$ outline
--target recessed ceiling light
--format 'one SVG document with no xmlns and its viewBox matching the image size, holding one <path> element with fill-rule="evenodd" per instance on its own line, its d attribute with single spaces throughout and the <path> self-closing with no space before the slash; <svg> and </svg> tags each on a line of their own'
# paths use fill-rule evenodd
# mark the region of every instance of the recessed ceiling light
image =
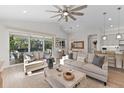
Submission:
<svg viewBox="0 0 124 93">
<path fill-rule="evenodd" d="M 113 20 L 111 19 L 113 18 L 108 18 L 109 21 Z"/>
<path fill-rule="evenodd" d="M 26 11 L 25 9 L 23 12 L 24 14 L 28 12 Z"/>
<path fill-rule="evenodd" d="M 113 27 L 113 25 L 110 25 L 110 27 Z"/>
</svg>

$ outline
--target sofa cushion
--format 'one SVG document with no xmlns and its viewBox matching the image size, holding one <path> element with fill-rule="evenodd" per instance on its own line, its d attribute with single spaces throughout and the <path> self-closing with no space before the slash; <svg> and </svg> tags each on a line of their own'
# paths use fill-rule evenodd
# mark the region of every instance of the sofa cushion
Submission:
<svg viewBox="0 0 124 93">
<path fill-rule="evenodd" d="M 106 57 L 102 56 L 99 56 L 95 55 L 93 60 L 92 63 L 93 64 L 99 67 L 103 67 L 102 66 L 104 62 L 104 58 Z"/>
<path fill-rule="evenodd" d="M 43 52 L 39 51 L 39 59 L 43 59 L 44 57 L 44 56 Z"/>
<path fill-rule="evenodd" d="M 77 57 L 77 61 L 81 62 L 85 62 L 85 57 L 79 56 Z"/>
<path fill-rule="evenodd" d="M 73 52 L 73 59 L 76 60 L 77 60 L 77 55 L 78 53 L 77 52 Z"/>
<path fill-rule="evenodd" d="M 86 64 L 85 63 L 85 62 L 76 61 L 68 59 L 67 59 L 63 61 L 65 62 L 64 63 L 69 65 L 72 66 L 81 67 Z"/>
<path fill-rule="evenodd" d="M 94 58 L 94 54 L 93 53 L 89 53 L 87 57 L 87 61 L 88 63 L 92 63 L 92 62 Z"/>
<path fill-rule="evenodd" d="M 39 57 L 39 53 L 37 52 L 33 52 L 34 57 L 38 60 L 41 59 Z"/>
<path fill-rule="evenodd" d="M 73 53 L 69 53 L 69 59 L 73 59 Z"/>
<path fill-rule="evenodd" d="M 107 74 L 105 70 L 101 70 L 103 69 L 93 64 L 89 63 L 88 63 L 84 65 L 83 64 L 82 69 L 83 69 L 89 72 L 90 72 L 101 75 L 106 76 L 107 76 Z"/>
</svg>

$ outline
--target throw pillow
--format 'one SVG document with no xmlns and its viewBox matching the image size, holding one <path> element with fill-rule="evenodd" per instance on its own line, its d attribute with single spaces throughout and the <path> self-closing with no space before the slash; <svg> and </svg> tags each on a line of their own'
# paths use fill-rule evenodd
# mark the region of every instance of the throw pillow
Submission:
<svg viewBox="0 0 124 93">
<path fill-rule="evenodd" d="M 69 55 L 69 59 L 73 59 L 73 53 L 70 53 Z"/>
<path fill-rule="evenodd" d="M 104 63 L 104 57 L 105 59 L 104 55 L 103 57 L 95 55 L 92 63 L 93 64 L 97 66 L 102 67 L 102 66 Z"/>
<path fill-rule="evenodd" d="M 73 50 L 73 59 L 76 60 L 77 60 L 77 52 L 74 52 Z"/>
<path fill-rule="evenodd" d="M 88 63 L 92 63 L 93 60 L 95 55 L 92 53 L 88 53 L 87 60 Z"/>
<path fill-rule="evenodd" d="M 25 59 L 27 59 L 29 63 L 35 61 L 36 60 L 33 55 L 29 54 L 26 54 L 25 57 Z"/>
<path fill-rule="evenodd" d="M 45 58 L 42 56 L 44 56 L 43 52 L 39 51 L 39 58 L 41 59 Z"/>
<path fill-rule="evenodd" d="M 35 59 L 39 60 L 40 58 L 39 57 L 39 53 L 35 51 L 34 53 L 33 51 L 33 57 L 34 55 Z"/>
<path fill-rule="evenodd" d="M 85 62 L 85 57 L 82 57 L 78 56 L 77 59 L 77 61 L 81 62 Z"/>
</svg>

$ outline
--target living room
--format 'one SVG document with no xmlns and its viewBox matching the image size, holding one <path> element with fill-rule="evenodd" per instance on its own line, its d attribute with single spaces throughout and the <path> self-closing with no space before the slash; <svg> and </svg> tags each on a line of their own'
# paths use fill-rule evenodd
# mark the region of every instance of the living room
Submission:
<svg viewBox="0 0 124 93">
<path fill-rule="evenodd" d="M 57 88 L 62 87 L 62 88 L 66 87 L 91 88 L 124 88 L 124 83 L 123 79 L 124 75 L 123 71 L 124 67 L 123 50 L 124 33 L 123 29 L 124 25 L 124 9 L 124 5 L 62 5 L 21 5 L 23 6 L 15 5 L 0 5 L 0 38 L 1 36 L 0 43 L 1 44 L 0 51 L 0 70 L 2 79 L 1 80 L 1 87 L 6 88 L 47 88 L 52 87 Z M 100 64 L 96 63 L 97 57 L 104 58 L 105 63 Z M 35 60 L 29 62 L 29 56 L 32 57 L 32 55 L 35 56 Z M 56 70 L 58 74 L 57 81 L 53 79 L 56 74 L 53 70 Z M 67 79 L 66 75 L 72 75 L 72 81 Z M 51 67 L 50 61 L 52 57 L 54 62 Z M 67 71 L 70 73 L 65 73 L 62 71 Z M 60 12 L 59 16 L 56 12 Z M 49 77 L 46 80 L 46 76 Z M 61 79 L 64 77 L 65 75 L 65 79 Z M 63 77 L 61 78 L 58 79 L 58 77 Z M 49 63 L 45 65 L 45 63 Z M 52 76 L 50 76 L 52 72 Z M 67 9 L 70 8 L 70 10 Z M 61 16 L 64 15 L 64 17 Z"/>
</svg>

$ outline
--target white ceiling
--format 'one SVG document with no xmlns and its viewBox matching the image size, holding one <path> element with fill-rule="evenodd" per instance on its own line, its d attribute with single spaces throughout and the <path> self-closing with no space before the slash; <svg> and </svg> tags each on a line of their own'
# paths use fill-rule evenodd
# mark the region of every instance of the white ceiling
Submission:
<svg viewBox="0 0 124 93">
<path fill-rule="evenodd" d="M 90 5 L 85 9 L 80 11 L 85 13 L 85 15 L 84 16 L 78 17 L 79 16 L 75 17 L 78 19 L 75 21 L 70 20 L 68 23 L 64 22 L 65 21 L 57 22 L 57 19 L 59 18 L 49 18 L 55 13 L 46 12 L 46 10 L 55 10 L 57 9 L 52 6 L 44 5 L 30 5 L 24 6 L 26 5 L 14 6 L 10 5 L 2 6 L 1 4 L 0 9 L 0 19 L 5 20 L 21 20 L 26 21 L 43 22 L 52 22 L 59 23 L 63 28 L 64 29 L 68 32 L 72 32 L 72 31 L 80 29 L 82 27 L 86 29 L 93 30 L 99 29 L 103 29 L 103 17 L 102 13 L 105 12 L 107 12 L 106 18 L 106 25 L 107 29 L 109 29 L 111 24 L 115 27 L 117 27 L 117 23 L 118 13 L 117 8 L 120 7 L 120 6 L 110 5 Z M 121 6 L 122 8 L 121 13 L 121 26 L 124 26 L 124 16 L 123 18 L 124 12 L 124 6 Z M 107 20 L 110 16 L 112 19 L 112 21 L 109 21 Z M 22 13 L 25 11 L 27 11 L 27 13 Z"/>
</svg>

